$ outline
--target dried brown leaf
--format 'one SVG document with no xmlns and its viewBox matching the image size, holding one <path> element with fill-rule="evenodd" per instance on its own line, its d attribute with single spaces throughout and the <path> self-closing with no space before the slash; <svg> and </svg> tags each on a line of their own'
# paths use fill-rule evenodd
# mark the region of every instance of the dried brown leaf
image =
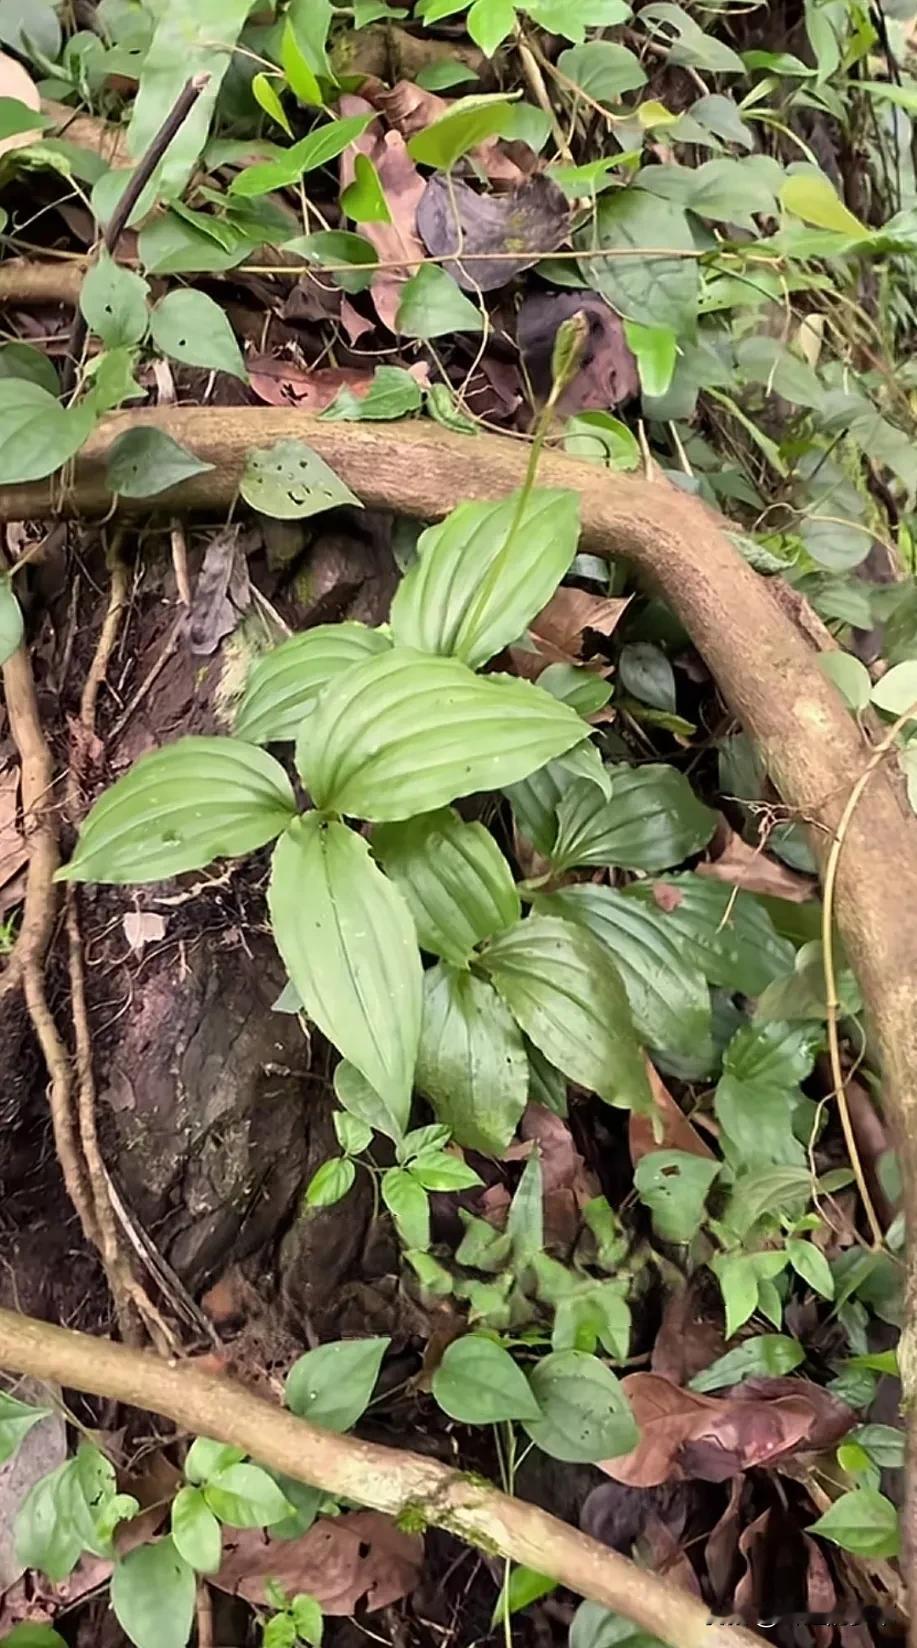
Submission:
<svg viewBox="0 0 917 1648">
<path fill-rule="evenodd" d="M 223 638 L 235 630 L 241 617 L 250 608 L 251 596 L 247 557 L 250 539 L 239 525 L 230 525 L 215 535 L 208 544 L 195 588 L 187 623 L 191 653 L 200 656 L 208 656 L 214 652 Z"/>
<path fill-rule="evenodd" d="M 584 312 L 589 324 L 589 335 L 579 369 L 557 403 L 558 416 L 567 416 L 587 410 L 610 410 L 637 394 L 639 385 L 635 359 L 627 344 L 621 319 L 594 293 L 583 291 L 558 293 L 534 292 L 523 301 L 518 315 L 517 340 L 533 387 L 540 400 L 546 398 L 551 386 L 551 362 L 554 342 L 559 326 L 577 312 Z"/>
<path fill-rule="evenodd" d="M 725 1342 L 722 1306 L 714 1279 L 709 1272 L 702 1270 L 695 1273 L 684 1286 L 671 1293 L 666 1301 L 659 1330 L 654 1341 L 650 1369 L 679 1386 L 687 1384 L 694 1375 L 707 1367 L 724 1352 Z"/>
<path fill-rule="evenodd" d="M 505 285 L 517 275 L 532 266 L 544 252 L 556 249 L 568 237 L 570 212 L 565 196 L 547 177 L 538 174 L 512 190 L 498 195 L 482 193 L 459 181 L 450 183 L 439 173 L 429 179 L 417 210 L 416 227 L 429 253 L 437 258 L 456 250 L 476 255 L 474 262 L 446 261 L 443 266 L 465 291 L 491 291 Z M 487 258 L 486 254 L 518 251 L 519 257 Z"/>
<path fill-rule="evenodd" d="M 258 399 L 270 405 L 289 406 L 315 413 L 325 410 L 334 400 L 342 388 L 347 388 L 356 394 L 365 394 L 371 385 L 373 376 L 372 368 L 321 368 L 314 370 L 269 356 L 259 355 L 249 361 L 250 386 Z"/>
<path fill-rule="evenodd" d="M 10 881 L 24 865 L 28 856 L 27 847 L 18 827 L 17 820 L 20 771 L 17 766 L 0 773 L 0 888 Z"/>
<path fill-rule="evenodd" d="M 577 662 L 582 656 L 584 631 L 592 630 L 607 637 L 611 635 L 629 605 L 629 597 L 604 597 L 570 586 L 561 586 L 548 603 L 533 620 L 529 630 L 538 647 L 555 649 L 562 658 Z"/>
<path fill-rule="evenodd" d="M 420 1575 L 424 1549 L 422 1536 L 403 1533 L 391 1519 L 376 1511 L 358 1511 L 335 1518 L 320 1518 L 300 1539 L 274 1541 L 257 1529 L 237 1531 L 227 1538 L 223 1564 L 209 1583 L 260 1606 L 266 1602 L 265 1579 L 272 1578 L 289 1594 L 309 1592 L 328 1615 L 351 1616 L 359 1606 L 371 1610 L 387 1607 L 413 1590 Z"/>
<path fill-rule="evenodd" d="M 715 1154 L 702 1138 L 669 1092 L 650 1060 L 646 1058 L 645 1062 L 656 1113 L 656 1130 L 653 1116 L 631 1112 L 629 1119 L 629 1143 L 632 1162 L 635 1167 L 643 1156 L 659 1148 L 674 1149 L 711 1159 Z"/>
<path fill-rule="evenodd" d="M 166 927 L 166 918 L 156 913 L 134 910 L 125 914 L 122 921 L 125 937 L 132 951 L 141 955 L 147 944 L 161 941 L 165 937 Z"/>
<path fill-rule="evenodd" d="M 761 847 L 751 848 L 736 832 L 731 832 L 723 852 L 714 863 L 702 863 L 697 866 L 697 873 L 731 884 L 748 891 L 782 898 L 794 902 L 805 902 L 815 896 L 816 883 L 814 878 L 801 875 L 766 855 Z"/>
</svg>

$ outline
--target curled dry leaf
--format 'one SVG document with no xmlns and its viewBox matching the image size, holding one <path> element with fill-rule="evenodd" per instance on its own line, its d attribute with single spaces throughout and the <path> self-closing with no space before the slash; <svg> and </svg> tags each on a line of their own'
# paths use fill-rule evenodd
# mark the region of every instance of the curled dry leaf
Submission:
<svg viewBox="0 0 917 1648">
<path fill-rule="evenodd" d="M 188 615 L 187 626 L 191 652 L 199 657 L 213 654 L 223 637 L 233 632 L 252 602 L 246 551 L 251 545 L 251 534 L 244 534 L 240 525 L 231 525 L 214 536 L 208 544 L 194 592 L 191 610 Z"/>
<path fill-rule="evenodd" d="M 631 1112 L 629 1119 L 629 1143 L 632 1162 L 635 1167 L 643 1156 L 656 1149 L 675 1149 L 712 1159 L 714 1153 L 687 1118 L 664 1084 L 651 1062 L 645 1061 L 656 1113 L 656 1125 L 662 1129 L 659 1138 L 654 1130 L 654 1117 Z"/>
<path fill-rule="evenodd" d="M 768 1616 L 768 1601 L 773 1605 L 773 1597 L 767 1598 L 767 1579 L 770 1566 L 768 1549 L 772 1536 L 771 1526 L 772 1512 L 769 1507 L 743 1529 L 738 1542 L 738 1549 L 745 1561 L 745 1571 L 739 1580 L 734 1596 L 734 1611 L 750 1624 Z"/>
<path fill-rule="evenodd" d="M 666 1300 L 660 1327 L 654 1342 L 651 1358 L 651 1370 L 680 1387 L 718 1358 L 725 1350 L 722 1304 L 716 1282 L 709 1271 L 702 1269 L 695 1272 L 684 1286 L 672 1292 Z"/>
<path fill-rule="evenodd" d="M 584 312 L 589 324 L 589 335 L 579 369 L 557 403 L 557 415 L 564 417 L 588 410 L 610 410 L 638 393 L 639 383 L 635 358 L 627 344 L 621 319 L 598 297 L 587 290 L 557 293 L 537 292 L 527 297 L 520 307 L 517 326 L 517 342 L 534 389 L 539 398 L 545 399 L 551 387 L 551 362 L 554 342 L 559 326 L 577 312 Z"/>
<path fill-rule="evenodd" d="M 357 394 L 367 393 L 372 381 L 372 369 L 343 367 L 312 370 L 271 356 L 261 355 L 253 358 L 249 364 L 250 387 L 259 400 L 271 405 L 293 407 L 316 414 L 332 404 L 341 388 L 347 388 Z"/>
<path fill-rule="evenodd" d="M 637 1487 L 649 1487 L 668 1480 L 691 1479 L 722 1481 L 752 1467 L 767 1465 L 802 1451 L 814 1451 L 834 1444 L 856 1423 L 855 1413 L 831 1394 L 806 1380 L 750 1378 L 727 1397 L 710 1397 L 682 1389 L 656 1373 L 636 1373 L 622 1381 L 642 1437 L 632 1453 L 602 1463 L 601 1468 L 615 1480 Z"/>
<path fill-rule="evenodd" d="M 0 52 L 0 97 L 14 100 L 37 112 L 41 110 L 41 98 L 38 89 L 25 69 L 17 60 L 5 53 Z M 41 128 L 34 130 L 14 133 L 0 140 L 0 156 L 35 142 L 41 135 Z"/>
<path fill-rule="evenodd" d="M 530 633 L 541 648 L 552 648 L 559 659 L 577 662 L 582 656 L 585 631 L 592 630 L 604 636 L 611 635 L 629 604 L 629 597 L 602 597 L 574 587 L 561 586 L 531 624 Z"/>
<path fill-rule="evenodd" d="M 448 261 L 443 265 L 464 291 L 489 291 L 501 287 L 536 262 L 541 255 L 560 246 L 569 233 L 569 208 L 563 193 L 544 175 L 537 175 L 505 194 L 484 194 L 459 181 L 450 186 L 440 173 L 429 178 L 417 210 L 416 227 L 429 253 L 438 257 L 460 249 L 466 254 L 478 254 L 473 261 Z M 519 258 L 481 256 L 519 250 Z"/>
<path fill-rule="evenodd" d="M 698 864 L 697 874 L 734 885 L 746 891 L 778 897 L 794 902 L 805 902 L 815 896 L 816 884 L 814 878 L 801 875 L 769 857 L 761 847 L 751 847 L 735 832 L 730 832 L 723 851 L 715 862 Z"/>
<path fill-rule="evenodd" d="M 375 122 L 343 152 L 340 162 L 340 182 L 342 190 L 354 180 L 354 163 L 357 152 L 366 155 L 374 166 L 390 212 L 391 223 L 369 222 L 360 225 L 360 232 L 375 248 L 380 264 L 396 263 L 401 256 L 407 260 L 404 267 L 382 268 L 373 277 L 370 291 L 379 319 L 394 333 L 402 286 L 424 256 L 424 248 L 416 230 L 417 209 L 425 187 L 424 180 L 407 151 L 404 135 L 398 130 L 383 132 L 380 122 Z M 372 113 L 373 104 L 360 97 L 345 94 L 339 105 L 343 116 Z"/>
<path fill-rule="evenodd" d="M 226 1537 L 224 1559 L 219 1572 L 208 1581 L 222 1590 L 258 1605 L 266 1604 L 265 1581 L 273 1578 L 289 1596 L 304 1591 L 315 1597 L 326 1614 L 352 1616 L 359 1607 L 371 1610 L 386 1607 L 409 1593 L 419 1581 L 424 1549 L 422 1536 L 403 1533 L 390 1518 L 376 1511 L 360 1511 L 333 1518 L 320 1518 L 300 1539 L 272 1540 L 258 1529 L 235 1531 Z"/>
</svg>

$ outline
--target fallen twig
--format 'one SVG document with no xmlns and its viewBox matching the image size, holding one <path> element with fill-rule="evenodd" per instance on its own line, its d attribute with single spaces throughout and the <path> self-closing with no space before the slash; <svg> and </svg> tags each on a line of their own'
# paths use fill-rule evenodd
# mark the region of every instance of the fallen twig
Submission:
<svg viewBox="0 0 917 1648">
<path fill-rule="evenodd" d="M 191 1434 L 203 1434 L 245 1449 L 262 1463 L 337 1496 L 394 1515 L 410 1515 L 413 1524 L 439 1526 L 474 1545 L 536 1569 L 578 1593 L 620 1613 L 674 1648 L 762 1648 L 763 1639 L 749 1630 L 716 1621 L 702 1601 L 531 1504 L 509 1497 L 479 1478 L 420 1455 L 327 1432 L 277 1408 L 233 1382 L 108 1341 L 0 1310 L 0 1366 L 139 1407 L 166 1417 Z"/>
</svg>

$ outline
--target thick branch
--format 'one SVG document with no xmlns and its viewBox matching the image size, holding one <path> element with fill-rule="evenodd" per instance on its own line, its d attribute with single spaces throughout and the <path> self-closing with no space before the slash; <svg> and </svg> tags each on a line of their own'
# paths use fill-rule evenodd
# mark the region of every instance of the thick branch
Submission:
<svg viewBox="0 0 917 1648">
<path fill-rule="evenodd" d="M 476 1478 L 423 1456 L 326 1432 L 277 1408 L 230 1381 L 117 1344 L 0 1310 L 0 1367 L 140 1407 L 170 1419 L 184 1430 L 240 1446 L 262 1463 L 338 1496 L 395 1515 L 408 1510 L 472 1543 L 543 1572 L 574 1591 L 624 1615 L 674 1648 L 763 1648 L 762 1639 L 748 1630 L 712 1623 L 707 1606 L 678 1587 L 649 1572 L 531 1504 L 507 1496 Z"/>
</svg>

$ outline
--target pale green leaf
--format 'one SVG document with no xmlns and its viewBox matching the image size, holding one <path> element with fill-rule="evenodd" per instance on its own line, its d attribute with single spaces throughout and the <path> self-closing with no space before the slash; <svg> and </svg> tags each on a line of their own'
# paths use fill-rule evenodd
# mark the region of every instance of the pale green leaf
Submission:
<svg viewBox="0 0 917 1648">
<path fill-rule="evenodd" d="M 799 1342 L 786 1336 L 777 1334 L 762 1334 L 748 1340 L 719 1358 L 689 1381 L 688 1388 L 703 1394 L 708 1394 L 754 1376 L 781 1377 L 794 1371 L 805 1359 L 805 1351 Z"/>
<path fill-rule="evenodd" d="M 567 422 L 564 437 L 564 448 L 570 455 L 596 461 L 611 469 L 628 471 L 638 468 L 642 460 L 639 445 L 633 433 L 618 419 L 603 411 L 587 411 L 572 417 Z"/>
<path fill-rule="evenodd" d="M 74 856 L 57 874 L 58 880 L 97 881 L 116 884 L 160 880 L 206 866 L 215 858 L 241 856 L 268 842 L 285 829 L 295 813 L 295 800 L 285 772 L 273 758 L 254 746 L 229 738 L 189 736 L 143 757 L 97 801 L 82 824 Z"/>
<path fill-rule="evenodd" d="M 533 1441 L 551 1457 L 573 1463 L 596 1463 L 631 1451 L 639 1442 L 639 1432 L 622 1386 L 608 1367 L 596 1357 L 572 1348 L 554 1352 L 537 1363 L 530 1377 L 531 1388 L 542 1414 L 538 1420 L 523 1419 L 524 1428 Z"/>
<path fill-rule="evenodd" d="M 635 1170 L 634 1181 L 638 1196 L 650 1210 L 654 1229 L 661 1240 L 676 1243 L 689 1243 L 699 1229 L 705 1217 L 707 1195 L 720 1169 L 720 1163 L 685 1151 L 664 1149 L 650 1151 L 640 1159 Z"/>
<path fill-rule="evenodd" d="M 138 426 L 117 437 L 109 449 L 106 465 L 107 484 L 112 492 L 124 497 L 150 497 L 175 486 L 195 475 L 212 470 L 214 466 L 199 459 L 161 430 Z"/>
<path fill-rule="evenodd" d="M 451 89 L 460 84 L 467 84 L 478 79 L 477 73 L 467 64 L 445 58 L 439 58 L 423 64 L 415 76 L 415 84 L 424 89 L 437 92 Z"/>
<path fill-rule="evenodd" d="M 533 1602 L 557 1589 L 558 1581 L 529 1567 L 513 1565 L 507 1581 L 503 1585 L 492 1612 L 491 1625 L 496 1627 L 506 1615 L 521 1611 Z"/>
<path fill-rule="evenodd" d="M 12 583 L 8 577 L 0 577 L 0 667 L 17 651 L 22 640 L 24 629 L 22 613 L 19 603 L 13 591 Z"/>
<path fill-rule="evenodd" d="M 439 1406 L 453 1419 L 470 1424 L 493 1424 L 513 1420 L 537 1420 L 540 1416 L 540 1408 L 524 1374 L 506 1350 L 492 1339 L 481 1334 L 471 1333 L 457 1340 L 448 1346 L 432 1379 L 432 1392 Z"/>
<path fill-rule="evenodd" d="M 256 659 L 249 671 L 243 696 L 236 712 L 235 731 L 240 738 L 259 744 L 295 739 L 305 716 L 311 713 L 327 684 L 365 657 L 390 649 L 389 636 L 354 621 L 318 626 L 290 638 Z"/>
<path fill-rule="evenodd" d="M 340 202 L 342 212 L 353 221 L 359 223 L 371 222 L 388 224 L 392 222 L 391 212 L 376 169 L 371 159 L 363 153 L 357 153 L 354 158 L 354 177 L 342 192 Z"/>
<path fill-rule="evenodd" d="M 379 825 L 372 836 L 373 851 L 404 896 L 414 918 L 420 947 L 462 967 L 477 944 L 518 921 L 522 908 L 510 868 L 490 833 L 480 822 L 466 822 L 451 808 L 405 820 L 402 824 Z"/>
<path fill-rule="evenodd" d="M 912 720 L 917 713 L 917 660 L 907 660 L 892 667 L 872 688 L 871 695 L 872 703 L 882 711 L 897 718 L 913 710 Z"/>
<path fill-rule="evenodd" d="M 80 291 L 80 308 L 90 328 L 108 348 L 138 344 L 143 341 L 149 327 L 148 284 L 141 276 L 118 265 L 103 247 L 97 260 L 86 273 Z"/>
<path fill-rule="evenodd" d="M 194 1617 L 197 1586 L 194 1570 L 177 1551 L 171 1537 L 156 1542 L 143 1544 L 115 1562 L 110 1585 L 111 1607 L 120 1626 L 136 1648 L 187 1648 Z"/>
<path fill-rule="evenodd" d="M 372 1128 L 370 1124 L 345 1111 L 334 1113 L 333 1120 L 335 1132 L 342 1150 L 349 1156 L 358 1155 L 369 1146 L 372 1140 Z"/>
<path fill-rule="evenodd" d="M 611 27 L 627 21 L 631 14 L 631 7 L 626 0 L 526 0 L 524 8 L 533 21 L 549 32 L 559 34 L 575 43 L 583 42 L 586 29 Z"/>
<path fill-rule="evenodd" d="M 656 41 L 669 45 L 668 60 L 675 64 L 690 66 L 716 73 L 743 73 L 745 68 L 742 58 L 731 48 L 687 13 L 681 6 L 668 3 L 654 3 L 643 8 L 639 15 L 641 24 L 646 27 Z"/>
<path fill-rule="evenodd" d="M 783 207 L 808 224 L 860 239 L 868 237 L 869 231 L 844 204 L 827 178 L 813 169 L 788 176 L 780 189 L 780 201 Z"/>
<path fill-rule="evenodd" d="M 606 249 L 613 254 L 607 258 L 590 257 L 585 267 L 589 284 L 599 291 L 623 316 L 649 327 L 662 327 L 674 331 L 679 338 L 693 338 L 699 293 L 699 281 L 694 241 L 684 209 L 675 203 L 658 198 L 638 188 L 632 187 L 601 197 L 594 223 L 578 231 L 574 239 L 580 250 Z"/>
<path fill-rule="evenodd" d="M 281 439 L 269 447 L 249 449 L 240 485 L 241 495 L 255 510 L 277 519 L 302 519 L 345 504 L 362 508 L 360 501 L 317 453 L 303 442 L 293 439 Z"/>
<path fill-rule="evenodd" d="M 498 1156 L 511 1140 L 526 1105 L 528 1093 L 528 1064 L 519 1028 L 491 984 L 467 972 L 457 972 L 446 966 L 439 966 L 425 973 L 423 1014 L 415 1084 L 431 1104 L 437 1117 L 449 1126 L 456 1143 Z"/>
<path fill-rule="evenodd" d="M 595 1603 L 584 1601 L 579 1606 L 574 1615 L 569 1634 L 569 1648 L 665 1648 L 659 1639 L 637 1629 L 632 1621 Z"/>
<path fill-rule="evenodd" d="M 21 1401 L 4 1391 L 0 1391 L 0 1466 L 10 1459 L 31 1429 L 52 1411 L 47 1408 L 39 1408 Z"/>
<path fill-rule="evenodd" d="M 287 1376 L 284 1389 L 284 1403 L 296 1415 L 335 1433 L 342 1434 L 351 1429 L 369 1404 L 390 1339 L 386 1336 L 336 1341 L 319 1346 L 307 1352 L 296 1361 Z"/>
<path fill-rule="evenodd" d="M 300 103 L 305 107 L 320 107 L 324 102 L 324 97 L 315 71 L 305 56 L 289 16 L 285 19 L 281 42 L 281 61 L 287 81 Z"/>
<path fill-rule="evenodd" d="M 398 419 L 420 410 L 422 403 L 422 390 L 416 379 L 404 368 L 384 365 L 376 368 L 369 389 L 365 394 L 359 395 L 345 385 L 338 393 L 333 402 L 319 416 L 324 421 L 384 421 Z"/>
<path fill-rule="evenodd" d="M 293 1597 L 290 1607 L 292 1615 L 299 1637 L 316 1648 L 320 1648 L 323 1635 L 323 1616 L 321 1606 L 314 1597 L 306 1593 L 299 1593 Z"/>
<path fill-rule="evenodd" d="M 867 708 L 874 690 L 868 671 L 862 662 L 851 654 L 839 651 L 818 653 L 817 661 L 822 672 L 839 690 L 850 709 L 857 713 Z M 915 672 L 915 692 L 913 701 L 917 702 L 917 672 Z"/>
<path fill-rule="evenodd" d="M 648 1109 L 651 1102 L 646 1074 L 623 985 L 609 962 L 606 947 L 589 931 L 553 916 L 533 915 L 495 939 L 482 954 L 481 963 L 524 1032 L 554 1066 L 613 1105 L 640 1110 Z"/>
<path fill-rule="evenodd" d="M 251 198 L 294 186 L 301 177 L 335 159 L 364 132 L 373 116 L 360 115 L 338 118 L 321 125 L 285 151 L 279 158 L 253 164 L 236 174 L 230 186 L 230 195 Z"/>
<path fill-rule="evenodd" d="M 181 1488 L 173 1500 L 171 1512 L 171 1536 L 176 1549 L 185 1562 L 200 1573 L 212 1573 L 219 1568 L 222 1556 L 222 1536 L 218 1521 L 208 1506 L 200 1487 L 187 1485 Z"/>
<path fill-rule="evenodd" d="M 391 1109 L 354 1066 L 343 1059 L 335 1069 L 333 1080 L 336 1095 L 347 1112 L 359 1121 L 383 1133 L 398 1144 L 409 1119 L 410 1093 L 407 1094 L 396 1111 Z"/>
<path fill-rule="evenodd" d="M 302 731 L 296 753 L 300 773 L 317 806 L 378 822 L 395 821 L 431 810 L 461 795 L 514 782 L 587 737 L 588 727 L 572 712 L 530 683 L 506 676 L 477 676 L 457 659 L 424 655 L 406 647 L 396 647 L 357 666 L 330 686 Z"/>
<path fill-rule="evenodd" d="M 43 351 L 33 346 L 16 341 L 0 344 L 0 380 L 8 378 L 33 382 L 56 398 L 60 392 L 60 384 L 57 371 L 53 362 Z"/>
<path fill-rule="evenodd" d="M 380 1187 L 383 1202 L 391 1214 L 402 1242 L 409 1249 L 423 1250 L 430 1244 L 429 1206 L 427 1193 L 412 1172 L 399 1167 L 392 1167 L 383 1175 Z"/>
<path fill-rule="evenodd" d="M 796 1272 L 813 1290 L 826 1299 L 833 1299 L 835 1294 L 834 1279 L 828 1262 L 824 1253 L 811 1242 L 798 1238 L 789 1238 L 786 1244 L 786 1249 L 791 1265 Z"/>
<path fill-rule="evenodd" d="M 259 105 L 272 120 L 279 124 L 286 134 L 292 139 L 294 135 L 273 79 L 262 71 L 254 75 L 251 84 L 252 93 Z"/>
<path fill-rule="evenodd" d="M 422 264 L 402 286 L 396 318 L 396 330 L 406 337 L 427 340 L 456 332 L 479 332 L 483 330 L 484 318 L 481 308 L 462 292 L 454 278 L 437 264 Z"/>
<path fill-rule="evenodd" d="M 194 1485 L 202 1484 L 219 1471 L 234 1463 L 240 1462 L 245 1456 L 245 1450 L 231 1444 L 223 1443 L 208 1437 L 201 1436 L 194 1439 L 189 1449 L 185 1460 L 184 1471 L 187 1481 Z"/>
<path fill-rule="evenodd" d="M 282 1521 L 293 1512 L 293 1508 L 268 1472 L 252 1463 L 232 1463 L 210 1476 L 201 1491 L 208 1507 L 220 1521 L 236 1528 L 266 1527 Z"/>
<path fill-rule="evenodd" d="M 671 383 L 677 359 L 677 341 L 675 332 L 666 327 L 651 327 L 627 320 L 625 324 L 625 337 L 637 363 L 641 390 L 644 396 L 657 397 L 665 395 Z"/>
<path fill-rule="evenodd" d="M 575 86 L 580 88 L 593 100 L 606 104 L 617 103 L 625 92 L 638 88 L 646 83 L 646 73 L 635 54 L 623 46 L 608 40 L 601 39 L 574 46 L 561 53 L 557 61 L 558 71 Z"/>
<path fill-rule="evenodd" d="M 898 1555 L 900 1547 L 898 1515 L 894 1504 L 875 1488 L 859 1487 L 837 1499 L 824 1514 L 809 1526 L 807 1533 L 820 1535 L 842 1548 L 857 1555 L 872 1558 L 890 1558 Z"/>
<path fill-rule="evenodd" d="M 312 1208 L 322 1208 L 334 1205 L 342 1199 L 353 1186 L 356 1176 L 356 1165 L 348 1158 L 333 1158 L 322 1163 L 310 1180 L 305 1193 L 305 1206 Z"/>
<path fill-rule="evenodd" d="M 466 30 L 472 40 L 488 58 L 492 57 L 500 44 L 515 30 L 516 13 L 513 0 L 473 0 L 466 19 Z"/>
<path fill-rule="evenodd" d="M 518 637 L 547 603 L 574 560 L 579 528 L 579 500 L 573 491 L 536 489 L 524 501 L 519 491 L 498 503 L 461 503 L 441 524 L 428 528 L 418 539 L 417 559 L 403 578 L 392 604 L 391 621 L 395 641 L 428 652 L 452 654 L 476 668 Z"/>
<path fill-rule="evenodd" d="M 372 862 L 367 842 L 339 822 L 330 822 L 313 813 L 295 821 L 275 849 L 268 899 L 275 941 L 308 1016 L 364 1077 L 396 1118 L 407 1117 L 421 1018 L 421 967 L 413 921 L 400 893 Z"/>
<path fill-rule="evenodd" d="M 202 292 L 190 289 L 177 289 L 167 294 L 154 308 L 151 315 L 151 333 L 154 344 L 166 355 L 184 364 L 224 371 L 247 382 L 247 373 L 238 344 L 224 310 L 212 299 Z"/>
<path fill-rule="evenodd" d="M 54 396 L 38 384 L 22 379 L 0 379 L 0 486 L 45 478 L 61 467 L 77 452 L 89 435 L 96 420 L 91 408 L 83 406 L 64 408 Z"/>
</svg>

